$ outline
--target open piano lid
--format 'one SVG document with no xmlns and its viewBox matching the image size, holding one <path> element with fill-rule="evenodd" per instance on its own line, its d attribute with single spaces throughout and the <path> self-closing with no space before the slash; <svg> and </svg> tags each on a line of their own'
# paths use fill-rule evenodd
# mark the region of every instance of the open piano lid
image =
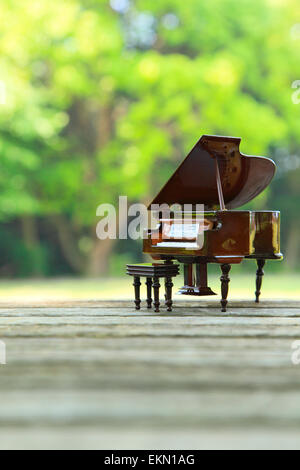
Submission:
<svg viewBox="0 0 300 470">
<path fill-rule="evenodd" d="M 253 199 L 265 189 L 273 178 L 276 168 L 275 163 L 270 159 L 262 157 L 243 155 L 239 150 L 241 138 L 203 135 L 188 155 L 150 205 L 149 210 L 152 204 L 202 204 L 211 209 L 219 205 L 219 195 L 217 185 L 217 172 L 219 171 L 225 205 L 227 209 L 233 209 L 241 206 Z"/>
</svg>

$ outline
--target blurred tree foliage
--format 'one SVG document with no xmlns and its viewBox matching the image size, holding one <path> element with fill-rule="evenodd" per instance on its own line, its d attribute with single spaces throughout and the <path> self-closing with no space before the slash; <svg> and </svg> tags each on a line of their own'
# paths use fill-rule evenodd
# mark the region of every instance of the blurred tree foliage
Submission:
<svg viewBox="0 0 300 470">
<path fill-rule="evenodd" d="M 251 207 L 284 210 L 283 234 L 291 266 L 295 268 L 299 260 L 299 211 L 300 141 L 299 123 L 300 107 L 292 103 L 292 83 L 299 78 L 300 13 L 298 0 L 132 0 L 7 0 L 0 4 L 1 25 L 0 44 L 0 83 L 3 97 L 0 109 L 0 230 L 2 275 L 50 275 L 75 272 L 96 275 L 106 272 L 112 250 L 119 252 L 114 241 L 99 242 L 95 237 L 96 208 L 101 202 L 116 203 L 119 195 L 128 195 L 130 201 L 148 201 L 158 190 L 202 133 L 242 136 L 243 152 L 272 156 L 280 164 L 277 180 Z M 131 242 L 126 242 L 120 251 L 132 250 Z"/>
</svg>

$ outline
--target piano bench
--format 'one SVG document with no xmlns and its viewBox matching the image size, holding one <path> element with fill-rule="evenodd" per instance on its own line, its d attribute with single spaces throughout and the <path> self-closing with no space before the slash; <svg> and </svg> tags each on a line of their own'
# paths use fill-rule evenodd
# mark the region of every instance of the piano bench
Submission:
<svg viewBox="0 0 300 470">
<path fill-rule="evenodd" d="M 165 304 L 167 308 L 167 311 L 171 312 L 173 303 L 172 300 L 172 289 L 173 285 L 172 278 L 177 276 L 179 273 L 179 265 L 169 262 L 167 263 L 151 263 L 133 264 L 127 265 L 127 274 L 134 278 L 135 306 L 136 310 L 140 310 L 141 305 L 140 290 L 141 283 L 139 278 L 143 277 L 146 278 L 147 294 L 147 307 L 149 310 L 152 306 L 152 289 L 153 287 L 154 299 L 154 304 L 155 312 L 159 312 L 160 302 L 159 290 L 161 286 L 160 283 L 160 278 L 165 278 Z"/>
</svg>

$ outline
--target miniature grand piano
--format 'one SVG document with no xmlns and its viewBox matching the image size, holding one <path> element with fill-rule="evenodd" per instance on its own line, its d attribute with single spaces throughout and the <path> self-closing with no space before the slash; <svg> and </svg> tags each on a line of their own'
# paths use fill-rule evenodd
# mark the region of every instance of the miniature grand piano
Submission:
<svg viewBox="0 0 300 470">
<path fill-rule="evenodd" d="M 144 241 L 144 253 L 150 254 L 154 260 L 163 260 L 167 263 L 171 263 L 175 260 L 184 264 L 184 286 L 180 289 L 181 294 L 194 296 L 215 295 L 207 284 L 207 263 L 218 263 L 222 269 L 221 284 L 222 299 L 221 303 L 222 311 L 226 311 L 229 279 L 230 265 L 240 263 L 245 259 L 257 259 L 256 286 L 256 302 L 259 302 L 265 260 L 279 260 L 283 258 L 280 252 L 280 211 L 265 211 L 231 210 L 242 206 L 253 199 L 265 189 L 273 178 L 276 167 L 274 162 L 268 158 L 244 155 L 239 151 L 241 138 L 203 135 L 198 142 L 156 197 L 149 208 L 157 219 L 156 227 L 148 229 Z M 165 205 L 178 207 L 166 215 L 163 208 Z M 199 204 L 203 209 L 199 212 Z"/>
</svg>

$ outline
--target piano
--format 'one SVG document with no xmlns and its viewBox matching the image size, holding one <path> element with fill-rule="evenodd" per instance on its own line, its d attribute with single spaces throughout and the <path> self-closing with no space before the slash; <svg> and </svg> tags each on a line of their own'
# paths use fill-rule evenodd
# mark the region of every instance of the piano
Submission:
<svg viewBox="0 0 300 470">
<path fill-rule="evenodd" d="M 155 260 L 162 260 L 166 263 L 180 262 L 184 267 L 184 285 L 178 292 L 183 295 L 201 296 L 216 295 L 208 285 L 207 274 L 207 263 L 219 263 L 221 270 L 221 310 L 226 313 L 229 282 L 229 273 L 232 265 L 241 263 L 245 259 L 257 261 L 255 302 L 259 301 L 266 260 L 281 260 L 283 257 L 280 251 L 280 211 L 254 211 L 238 209 L 259 195 L 270 183 L 275 173 L 276 164 L 270 158 L 246 155 L 240 152 L 241 138 L 203 135 L 155 198 L 148 208 L 151 219 L 151 226 L 144 232 L 143 252 L 150 255 Z"/>
</svg>

